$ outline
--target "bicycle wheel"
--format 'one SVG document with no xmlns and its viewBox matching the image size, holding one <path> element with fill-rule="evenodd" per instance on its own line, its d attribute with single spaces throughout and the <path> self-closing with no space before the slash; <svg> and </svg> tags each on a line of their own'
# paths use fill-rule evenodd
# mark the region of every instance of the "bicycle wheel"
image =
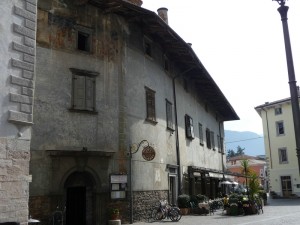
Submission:
<svg viewBox="0 0 300 225">
<path fill-rule="evenodd" d="M 154 209 L 153 208 L 152 212 L 151 216 L 152 214 L 152 219 L 156 221 L 157 220 L 162 220 L 163 218 L 163 214 L 160 209 Z"/>
<path fill-rule="evenodd" d="M 179 211 L 175 209 L 171 209 L 169 213 L 169 218 L 173 221 L 179 221 L 181 219 L 181 215 Z"/>
</svg>

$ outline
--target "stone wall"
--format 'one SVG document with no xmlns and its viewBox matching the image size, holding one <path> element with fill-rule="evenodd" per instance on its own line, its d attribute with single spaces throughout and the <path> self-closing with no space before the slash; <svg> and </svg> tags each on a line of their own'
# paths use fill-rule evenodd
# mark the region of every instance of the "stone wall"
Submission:
<svg viewBox="0 0 300 225">
<path fill-rule="evenodd" d="M 153 207 L 159 203 L 159 200 L 164 200 L 164 199 L 168 200 L 168 192 L 167 190 L 165 191 L 144 191 L 134 192 L 133 195 L 133 221 L 147 221 L 148 217 L 149 217 L 149 213 L 152 208 Z"/>
<path fill-rule="evenodd" d="M 31 178 L 29 174 L 30 146 L 31 134 L 34 85 L 35 53 L 36 19 L 37 0 L 2 0 L 0 3 L 0 12 L 1 16 L 0 25 L 1 29 L 0 38 L 0 100 L 1 104 L 0 111 L 0 222 L 16 222 L 22 224 L 27 224 L 29 213 L 28 209 L 29 185 Z"/>
</svg>

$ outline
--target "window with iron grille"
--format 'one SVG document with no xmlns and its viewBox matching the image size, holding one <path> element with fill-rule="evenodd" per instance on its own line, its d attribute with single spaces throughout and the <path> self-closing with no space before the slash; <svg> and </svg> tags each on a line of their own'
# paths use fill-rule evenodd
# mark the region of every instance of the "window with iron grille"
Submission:
<svg viewBox="0 0 300 225">
<path fill-rule="evenodd" d="M 155 122 L 156 124 L 156 119 L 155 102 L 155 91 L 152 90 L 146 87 L 145 86 L 146 96 L 146 120 L 150 121 L 151 122 Z"/>
</svg>

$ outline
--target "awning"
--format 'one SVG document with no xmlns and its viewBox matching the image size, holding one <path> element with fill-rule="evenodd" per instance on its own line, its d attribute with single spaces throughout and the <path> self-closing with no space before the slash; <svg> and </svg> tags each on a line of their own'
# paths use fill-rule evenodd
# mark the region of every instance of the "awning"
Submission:
<svg viewBox="0 0 300 225">
<path fill-rule="evenodd" d="M 223 174 L 210 172 L 208 174 L 209 177 L 216 178 L 223 178 Z"/>
<path fill-rule="evenodd" d="M 220 184 L 232 185 L 232 183 L 228 181 L 224 181 L 220 182 Z"/>
</svg>

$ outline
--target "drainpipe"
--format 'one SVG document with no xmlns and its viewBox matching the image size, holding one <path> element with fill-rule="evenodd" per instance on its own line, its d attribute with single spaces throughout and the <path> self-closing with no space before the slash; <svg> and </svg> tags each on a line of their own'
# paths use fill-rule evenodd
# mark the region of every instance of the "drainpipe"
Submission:
<svg viewBox="0 0 300 225">
<path fill-rule="evenodd" d="M 222 150 L 223 143 L 221 143 L 221 123 L 222 123 L 224 122 L 219 122 L 219 132 L 220 138 L 221 150 L 221 154 L 222 166 L 223 176 L 222 180 L 225 181 L 225 172 L 224 159 L 223 154 L 224 156 L 224 146 Z M 222 184 L 222 189 L 221 187 L 222 191 L 222 196 L 224 193 L 224 184 Z M 224 131 L 224 126 L 223 129 Z M 224 141 L 224 136 L 223 139 Z M 226 161 L 226 156 L 225 159 Z"/>
<path fill-rule="evenodd" d="M 267 131 L 268 142 L 270 153 L 270 167 L 272 170 L 272 155 L 271 151 L 272 153 L 271 149 L 270 138 L 269 128 L 268 119 L 268 115 L 266 110 L 262 107 L 262 110 L 266 113 L 266 117 Z"/>
<path fill-rule="evenodd" d="M 178 193 L 179 195 L 182 193 L 181 188 L 182 184 L 181 177 L 181 171 L 180 154 L 179 144 L 178 127 L 177 109 L 176 94 L 175 79 L 176 79 L 182 76 L 196 67 L 192 67 L 188 69 L 180 74 L 175 76 L 172 78 L 173 92 L 174 107 L 175 119 L 175 130 L 176 148 L 177 163 L 178 169 Z"/>
</svg>

